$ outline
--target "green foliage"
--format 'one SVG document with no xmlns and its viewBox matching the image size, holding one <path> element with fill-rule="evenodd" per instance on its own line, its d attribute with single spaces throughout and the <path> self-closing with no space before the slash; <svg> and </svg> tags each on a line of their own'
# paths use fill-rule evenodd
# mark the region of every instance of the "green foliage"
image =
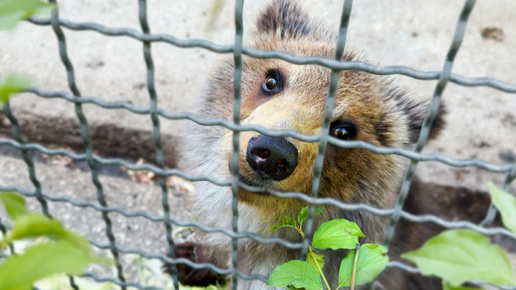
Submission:
<svg viewBox="0 0 516 290">
<path fill-rule="evenodd" d="M 6 77 L 0 79 L 0 102 L 6 102 L 12 94 L 21 92 L 27 89 L 30 85 L 30 81 L 28 77 L 24 75 L 16 74 L 11 74 Z M 0 10 L 1 12 L 1 7 Z"/>
<path fill-rule="evenodd" d="M 297 224 L 295 219 L 293 218 L 288 216 L 284 216 L 280 222 L 270 228 L 270 231 L 275 231 L 280 228 L 284 228 L 288 227 L 298 229 L 299 232 L 302 229 L 303 223 L 306 219 L 308 215 L 308 206 L 303 208 L 302 208 L 298 215 L 297 220 Z M 315 210 L 315 214 L 318 215 L 322 210 L 322 208 L 318 207 Z"/>
<path fill-rule="evenodd" d="M 336 219 L 322 223 L 314 234 L 312 245 L 315 248 L 324 250 L 325 249 L 355 249 L 359 237 L 365 237 L 365 236 L 357 225 L 353 222 L 343 219 Z"/>
<path fill-rule="evenodd" d="M 356 265 L 356 277 L 355 284 L 358 285 L 364 284 L 373 280 L 378 274 L 384 270 L 388 261 L 387 250 L 385 247 L 375 244 L 365 244 L 360 246 L 358 253 L 358 257 Z M 356 250 L 354 250 L 349 252 L 347 256 L 341 262 L 339 273 L 339 288 L 351 286 L 352 272 Z"/>
<path fill-rule="evenodd" d="M 308 290 L 316 290 L 323 289 L 322 285 L 321 280 L 317 271 L 313 266 L 306 262 L 297 260 L 292 260 L 277 267 L 272 274 L 270 279 L 268 283 L 269 286 L 283 287 L 291 285 L 297 288 L 304 288 Z"/>
<path fill-rule="evenodd" d="M 499 246 L 490 244 L 486 237 L 480 234 L 470 230 L 448 230 L 430 239 L 418 250 L 403 254 L 402 257 L 415 263 L 424 275 L 435 275 L 440 277 L 454 287 L 461 286 L 465 281 L 472 280 L 487 282 L 499 285 L 505 284 L 516 285 L 514 271 L 510 262 L 506 255 Z"/>
<path fill-rule="evenodd" d="M 0 241 L 0 248 L 18 240 L 43 236 L 48 238 L 48 242 L 35 245 L 27 249 L 23 254 L 9 257 L 0 262 L 0 290 L 32 289 L 32 284 L 38 280 L 58 273 L 75 274 L 81 274 L 91 262 L 106 262 L 92 255 L 87 239 L 65 228 L 60 222 L 36 213 L 29 212 L 26 207 L 25 200 L 20 196 L 11 192 L 0 192 L 0 198 L 8 214 L 14 222 L 13 228 L 4 239 Z"/>
<path fill-rule="evenodd" d="M 500 285 L 516 285 L 516 279 L 513 268 L 506 254 L 499 246 L 491 244 L 485 236 L 469 230 L 448 230 L 427 241 L 420 249 L 402 255 L 402 257 L 414 262 L 420 268 L 422 273 L 426 275 L 435 275 L 443 278 L 443 290 L 469 290 L 470 288 L 460 286 L 466 281 L 473 280 Z M 500 212 L 505 226 L 516 234 L 516 198 L 510 194 L 496 187 L 490 182 L 489 187 L 492 200 Z"/>
<path fill-rule="evenodd" d="M 50 11 L 55 9 L 55 4 L 49 3 L 39 0 L 0 0 L 0 29 L 14 29 L 16 25 L 20 20 L 25 19 L 37 13 L 46 12 Z"/>
<path fill-rule="evenodd" d="M 494 184 L 490 183 L 488 184 L 491 197 L 492 201 L 496 207 L 500 212 L 504 226 L 516 234 L 516 198 L 512 195 L 498 188 Z"/>
<path fill-rule="evenodd" d="M 73 245 L 86 251 L 89 251 L 89 242 L 83 237 L 78 235 L 73 232 L 66 229 L 64 227 L 59 221 L 50 219 L 40 214 L 34 213 L 29 213 L 13 218 L 14 222 L 14 226 L 12 230 L 4 240 L 0 242 L 0 246 L 4 246 L 15 240 L 44 236 L 58 240 L 65 240 Z"/>
<path fill-rule="evenodd" d="M 281 223 L 275 225 L 270 228 L 270 231 L 275 231 L 280 228 L 291 227 L 296 228 L 296 223 L 293 218 L 289 217 L 284 217 L 281 222 Z"/>
<path fill-rule="evenodd" d="M 335 219 L 321 224 L 314 234 L 312 244 L 309 248 L 307 255 L 306 262 L 303 261 L 293 260 L 277 267 L 271 275 L 268 285 L 280 287 L 291 287 L 309 289 L 323 289 L 321 278 L 327 289 L 331 289 L 323 272 L 324 262 L 324 255 L 316 253 L 312 249 L 332 249 L 336 250 L 345 249 L 353 249 L 357 248 L 359 237 L 365 237 L 360 229 L 355 223 L 342 219 Z M 373 244 L 365 244 L 355 260 L 355 250 L 351 251 L 343 260 L 340 267 L 339 278 L 339 288 L 344 287 L 362 284 L 372 281 L 386 266 L 388 259 L 387 254 L 387 249 L 379 245 Z M 300 211 L 297 217 L 297 221 L 290 217 L 283 217 L 281 222 L 272 227 L 271 231 L 284 227 L 288 227 L 296 229 L 303 238 L 304 236 L 302 226 L 308 215 L 308 207 L 304 207 Z M 322 208 L 316 208 L 316 214 L 320 214 Z"/>
<path fill-rule="evenodd" d="M 9 289 L 32 289 L 32 283 L 42 278 L 50 276 L 58 273 L 79 274 L 83 272 L 90 262 L 90 255 L 86 252 L 67 241 L 62 241 L 50 242 L 32 246 L 22 255 L 13 256 L 6 259 L 0 266 L 0 289 L 6 290 Z"/>
<path fill-rule="evenodd" d="M 448 283 L 444 282 L 443 285 L 443 290 L 478 290 L 478 288 L 474 288 L 459 286 L 452 286 Z"/>
<path fill-rule="evenodd" d="M 306 207 L 302 208 L 298 215 L 297 220 L 299 225 L 302 227 L 303 222 L 305 221 L 308 215 L 309 206 Z M 315 215 L 317 215 L 321 213 L 322 209 L 321 207 L 316 207 L 315 210 Z"/>
<path fill-rule="evenodd" d="M 312 251 L 307 256 L 306 261 L 315 268 L 318 269 L 323 269 L 324 265 L 324 255 L 318 254 Z"/>
<path fill-rule="evenodd" d="M 25 19 L 39 12 L 48 12 L 55 8 L 55 4 L 44 2 L 40 0 L 0 0 L 0 29 L 14 29 L 16 25 L 20 20 Z M 19 74 L 10 74 L 4 78 L 0 78 L 0 103 L 8 101 L 12 94 L 21 92 L 30 87 L 30 80 L 27 76 Z"/>
<path fill-rule="evenodd" d="M 26 208 L 26 204 L 25 199 L 21 196 L 17 194 L 10 192 L 4 192 L 0 193 L 0 199 L 5 206 L 6 209 L 9 216 L 14 220 L 15 220 L 19 217 L 24 215 L 28 213 L 28 212 Z"/>
</svg>

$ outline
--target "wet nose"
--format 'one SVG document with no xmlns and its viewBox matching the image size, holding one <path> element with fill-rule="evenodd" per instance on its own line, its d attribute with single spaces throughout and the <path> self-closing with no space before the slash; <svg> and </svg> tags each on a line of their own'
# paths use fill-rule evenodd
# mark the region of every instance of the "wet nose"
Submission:
<svg viewBox="0 0 516 290">
<path fill-rule="evenodd" d="M 295 169 L 298 163 L 298 152 L 296 148 L 293 144 L 282 137 L 272 137 L 261 135 L 250 139 L 248 145 L 246 153 L 246 160 L 249 165 L 264 178 L 272 179 L 277 181 L 282 180 L 290 176 Z"/>
</svg>

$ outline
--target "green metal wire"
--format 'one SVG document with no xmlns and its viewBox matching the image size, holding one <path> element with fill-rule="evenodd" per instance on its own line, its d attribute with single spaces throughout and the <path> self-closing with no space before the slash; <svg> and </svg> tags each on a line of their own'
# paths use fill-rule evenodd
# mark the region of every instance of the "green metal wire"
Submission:
<svg viewBox="0 0 516 290">
<path fill-rule="evenodd" d="M 305 253 L 312 234 L 314 209 L 316 205 L 331 205 L 348 211 L 363 211 L 382 216 L 392 216 L 385 235 L 385 243 L 389 244 L 400 217 L 415 222 L 429 222 L 448 228 L 467 228 L 486 235 L 502 235 L 516 240 L 516 235 L 504 228 L 488 228 L 497 212 L 492 204 L 484 221 L 479 225 L 464 221 L 449 222 L 433 215 L 413 215 L 402 210 L 414 172 L 419 162 L 433 161 L 456 167 L 477 167 L 488 171 L 506 174 L 502 188 L 507 191 L 516 177 L 516 164 L 498 165 L 475 159 L 457 160 L 438 154 L 421 154 L 425 144 L 443 92 L 449 81 L 465 86 L 485 86 L 509 93 L 516 93 L 516 85 L 489 78 L 465 77 L 451 73 L 453 62 L 462 42 L 467 20 L 476 1 L 467 0 L 459 18 L 454 37 L 441 71 L 423 71 L 401 66 L 377 66 L 361 62 L 341 62 L 345 45 L 347 29 L 352 6 L 352 0 L 345 0 L 343 8 L 334 60 L 317 57 L 301 57 L 278 51 L 263 51 L 243 46 L 243 0 L 237 1 L 235 7 L 235 45 L 220 45 L 197 39 L 182 39 L 166 34 L 152 34 L 149 27 L 145 0 L 138 0 L 141 31 L 127 28 L 113 28 L 94 23 L 77 23 L 59 18 L 58 11 L 53 12 L 51 19 L 33 17 L 28 20 L 35 25 L 50 25 L 57 36 L 60 56 L 66 70 L 70 93 L 45 91 L 38 88 L 32 88 L 28 91 L 42 98 L 60 98 L 74 104 L 77 117 L 80 123 L 81 137 L 86 149 L 84 154 L 78 154 L 61 148 L 49 149 L 38 144 L 24 143 L 20 134 L 17 120 L 10 110 L 9 103 L 4 103 L 4 113 L 10 121 L 14 139 L 0 139 L 0 146 L 9 146 L 20 151 L 29 171 L 29 177 L 35 190 L 28 190 L 13 186 L 0 186 L 0 190 L 10 190 L 38 200 L 44 213 L 50 217 L 47 202 L 63 202 L 74 206 L 91 208 L 101 212 L 109 243 L 103 244 L 90 240 L 91 244 L 97 248 L 110 250 L 116 261 L 117 277 L 103 277 L 90 273 L 83 275 L 99 282 L 111 282 L 123 288 L 153 289 L 157 288 L 126 281 L 118 258 L 120 254 L 136 254 L 148 259 L 158 259 L 174 265 L 181 263 L 196 269 L 209 269 L 217 273 L 232 276 L 232 289 L 237 289 L 237 279 L 253 279 L 265 282 L 269 279 L 261 275 L 241 273 L 238 269 L 238 239 L 250 239 L 262 243 L 276 243 L 292 249 L 300 249 Z M 415 150 L 381 147 L 362 141 L 341 141 L 327 137 L 340 70 L 357 70 L 380 75 L 402 75 L 421 80 L 438 80 L 431 102 L 429 113 L 424 122 Z M 316 64 L 332 69 L 321 135 L 305 135 L 292 131 L 267 129 L 255 124 L 240 125 L 242 55 L 263 59 L 276 58 L 299 65 Z M 233 53 L 234 65 L 234 76 L 233 83 L 234 95 L 233 122 L 220 119 L 204 119 L 193 114 L 169 112 L 159 108 L 154 82 L 154 67 L 151 49 L 152 42 L 161 42 L 184 48 L 199 47 L 218 53 Z M 143 43 L 143 54 L 147 69 L 147 84 L 150 100 L 150 107 L 138 107 L 126 102 L 106 102 L 94 97 L 81 96 L 75 80 L 73 67 L 67 53 L 65 36 L 61 27 L 76 31 L 92 31 L 111 36 L 127 36 Z M 366 204 L 347 204 L 331 198 L 317 198 L 325 149 L 328 143 L 345 148 L 361 148 L 379 154 L 396 154 L 412 160 L 404 178 L 395 207 L 391 209 L 378 209 Z M 239 134 L 244 131 L 254 131 L 271 136 L 287 136 L 307 142 L 319 142 L 311 196 L 298 192 L 282 192 L 246 185 L 238 181 Z M 177 169 L 166 169 L 164 163 L 159 118 L 174 120 L 187 119 L 204 126 L 223 126 L 233 131 L 233 148 L 230 180 L 221 180 L 208 176 L 191 176 Z M 131 164 L 121 159 L 103 158 L 94 154 L 88 134 L 87 120 L 82 110 L 83 103 L 107 109 L 119 109 L 142 115 L 149 115 L 152 120 L 157 166 L 146 164 Z M 277 238 L 262 237 L 254 233 L 238 232 L 238 187 L 254 192 L 264 192 L 283 198 L 297 198 L 310 204 L 309 215 L 306 223 L 307 237 L 302 243 L 293 243 Z M 171 217 L 166 182 L 166 176 L 179 176 L 192 181 L 205 181 L 231 188 L 233 196 L 232 205 L 233 218 L 231 230 L 211 227 L 195 221 L 182 221 Z M 97 165 L 118 165 L 131 170 L 148 170 L 159 176 L 164 214 L 159 216 L 140 211 L 131 211 L 107 205 L 97 171 Z M 33 163 L 27 153 L 30 149 L 44 154 L 66 156 L 76 161 L 86 161 L 91 171 L 92 180 L 97 192 L 97 202 L 79 200 L 51 195 L 42 191 Z M 232 269 L 223 269 L 211 264 L 197 263 L 174 256 L 174 242 L 172 238 L 172 225 L 194 227 L 206 232 L 224 234 L 232 238 Z M 131 218 L 138 217 L 165 224 L 168 255 L 149 254 L 139 249 L 126 249 L 117 245 L 109 213 L 116 213 Z M 419 273 L 418 269 L 399 262 L 389 262 L 388 267 L 394 267 L 413 273 Z M 0 231 L 5 234 L 11 225 L 0 219 Z M 516 289 L 512 286 L 503 286 L 499 289 Z M 172 280 L 177 290 L 177 275 Z M 72 279 L 71 286 L 78 289 Z"/>
<path fill-rule="evenodd" d="M 422 128 L 414 152 L 421 152 L 427 142 L 431 127 L 439 109 L 440 99 L 449 80 L 454 60 L 458 52 L 463 40 L 468 19 L 476 1 L 474 0 L 467 0 L 464 5 L 459 18 L 451 45 L 449 49 L 443 66 L 442 73 L 434 91 L 431 101 L 428 113 L 424 120 Z M 409 167 L 403 179 L 399 195 L 396 201 L 394 214 L 391 218 L 385 234 L 383 244 L 389 245 L 394 234 L 395 228 L 400 218 L 400 213 L 408 194 L 412 179 L 418 164 L 418 160 L 411 160 Z"/>
<path fill-rule="evenodd" d="M 42 195 L 41 189 L 41 185 L 39 181 L 36 176 L 36 172 L 33 161 L 31 159 L 28 154 L 28 150 L 23 149 L 20 150 L 22 157 L 28 168 L 29 178 L 35 189 L 34 193 L 35 193 L 37 199 L 41 206 L 43 214 L 48 217 L 52 219 L 52 215 L 49 213 L 47 201 Z M 11 124 L 11 128 L 14 138 L 20 143 L 24 143 L 20 133 L 18 122 L 16 118 L 12 113 L 10 107 L 10 102 L 4 102 L 3 107 L 4 112 Z M 80 288 L 75 284 L 73 276 L 69 276 L 70 285 L 74 290 L 78 290 Z M 14 247 L 12 243 L 9 246 L 12 254 L 14 254 Z M 2 224 L 2 231 L 5 236 L 4 227 Z"/>
<path fill-rule="evenodd" d="M 153 128 L 153 137 L 156 148 L 156 160 L 158 165 L 161 169 L 165 169 L 165 164 L 163 156 L 163 150 L 161 138 L 159 117 L 157 113 L 158 105 L 158 97 L 155 88 L 154 73 L 155 75 L 154 65 L 151 52 L 151 42 L 143 42 L 143 47 L 144 57 L 147 68 L 147 86 L 150 98 L 150 112 Z M 172 234 L 172 226 L 169 221 L 170 213 L 170 208 L 168 198 L 168 190 L 165 176 L 161 175 L 159 177 L 159 182 L 162 192 L 162 202 L 166 238 L 168 245 L 168 253 L 170 257 L 175 258 L 174 245 Z M 147 4 L 146 0 L 139 0 L 139 19 L 142 30 L 145 34 L 149 34 L 150 30 L 147 18 Z M 176 264 L 172 264 L 170 268 L 172 273 L 174 289 L 179 289 Z"/>
<path fill-rule="evenodd" d="M 236 126 L 240 124 L 241 96 L 242 55 L 243 29 L 243 10 L 244 0 L 237 0 L 235 6 L 234 14 L 235 32 L 234 53 L 233 57 L 234 63 L 234 68 L 233 89 L 234 93 L 233 104 L 233 122 Z M 232 198 L 231 208 L 232 210 L 232 218 L 231 225 L 233 232 L 238 233 L 238 203 L 239 177 L 240 133 L 239 131 L 233 131 L 232 140 L 231 170 L 232 180 L 231 184 Z M 232 236 L 232 251 L 231 260 L 233 269 L 232 274 L 232 284 L 231 286 L 233 290 L 237 290 L 237 275 L 238 253 L 238 238 Z"/>
<path fill-rule="evenodd" d="M 88 128 L 87 121 L 82 109 L 82 104 L 78 103 L 75 103 L 75 111 L 80 124 L 80 132 L 82 140 L 86 150 L 86 160 L 91 172 L 92 181 L 96 189 L 97 199 L 100 205 L 107 206 L 107 203 L 104 196 L 102 185 L 98 177 L 98 172 L 96 169 L 96 164 L 93 157 L 93 152 L 90 140 L 88 134 Z M 59 24 L 58 20 L 59 18 L 58 9 L 53 10 L 51 18 L 52 22 L 52 27 L 58 39 L 59 53 L 61 60 L 66 69 L 68 86 L 71 91 L 76 98 L 82 97 L 75 81 L 74 68 L 68 56 L 65 36 Z M 110 250 L 113 255 L 118 278 L 120 281 L 125 282 L 122 266 L 119 261 L 119 255 L 116 249 L 116 243 L 112 228 L 112 222 L 107 212 L 102 212 L 102 217 L 106 226 L 106 234 L 111 245 Z M 50 0 L 51 3 L 57 4 L 56 0 Z M 125 285 L 121 289 L 126 290 Z"/>
<path fill-rule="evenodd" d="M 48 206 L 47 202 L 41 195 L 41 185 L 39 181 L 36 176 L 36 172 L 33 161 L 31 159 L 28 155 L 28 151 L 25 149 L 20 150 L 23 159 L 27 166 L 29 174 L 29 178 L 35 189 L 36 197 L 41 206 L 43 212 L 47 217 L 52 218 L 52 217 L 48 210 Z M 17 119 L 12 113 L 10 107 L 10 102 L 8 101 L 3 103 L 3 110 L 5 115 L 11 123 L 11 129 L 14 138 L 18 143 L 23 144 L 24 142 L 21 136 Z"/>
<path fill-rule="evenodd" d="M 319 192 L 320 182 L 324 160 L 325 153 L 329 138 L 329 129 L 334 110 L 335 98 L 341 71 L 334 68 L 331 73 L 328 96 L 327 96 L 325 109 L 316 159 L 313 171 L 313 179 L 310 197 L 316 198 Z M 339 30 L 339 34 L 335 51 L 335 60 L 341 61 L 344 53 L 345 46 L 348 27 L 353 1 L 351 0 L 345 0 L 342 11 Z M 315 212 L 315 205 L 310 203 L 307 219 L 305 225 L 305 235 L 303 241 L 303 246 L 301 254 L 301 258 L 305 260 L 309 245 L 311 242 L 313 235 L 313 227 Z"/>
</svg>

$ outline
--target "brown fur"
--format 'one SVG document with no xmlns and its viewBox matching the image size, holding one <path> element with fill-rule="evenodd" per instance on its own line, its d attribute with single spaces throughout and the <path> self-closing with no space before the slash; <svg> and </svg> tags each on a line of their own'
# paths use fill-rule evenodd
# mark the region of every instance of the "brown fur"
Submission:
<svg viewBox="0 0 516 290">
<path fill-rule="evenodd" d="M 312 65 L 299 66 L 276 59 L 257 59 L 243 57 L 241 124 L 259 124 L 265 128 L 295 130 L 304 134 L 320 134 L 331 70 L 323 67 Z M 345 120 L 352 121 L 357 127 L 356 140 L 363 140 L 379 146 L 411 147 L 417 139 L 428 105 L 411 99 L 404 91 L 392 85 L 388 78 L 357 71 L 341 71 L 332 121 Z M 367 150 L 339 148 L 329 144 L 326 154 L 319 193 L 319 197 L 331 197 L 347 203 L 366 203 L 378 208 L 392 207 L 407 161 L 399 156 L 375 154 Z M 279 50 L 302 56 L 334 57 L 336 36 L 309 18 L 293 1 L 279 0 L 268 6 L 257 22 L 257 28 L 251 40 L 252 47 L 264 50 Z M 231 143 L 232 131 L 218 126 L 203 127 L 195 125 L 190 132 L 185 160 L 190 164 L 190 173 L 224 179 L 230 179 L 229 166 L 232 147 Z M 262 236 L 278 236 L 293 241 L 299 241 L 298 234 L 288 229 L 280 229 L 274 234 L 268 229 L 284 215 L 296 216 L 305 203 L 295 199 L 284 199 L 264 194 L 256 194 L 239 189 L 239 231 L 258 233 Z M 256 132 L 240 132 L 240 173 L 243 181 L 281 191 L 294 191 L 309 194 L 311 190 L 313 170 L 318 144 L 287 138 L 297 149 L 299 158 L 297 168 L 288 178 L 278 181 L 262 181 L 246 161 L 246 150 L 249 140 L 260 134 Z M 298 258 L 298 253 L 275 244 L 262 244 L 249 240 L 239 240 L 239 270 L 268 276 L 275 267 L 289 260 Z M 199 116 L 232 120 L 233 84 L 233 63 L 226 60 L 212 75 L 209 88 L 202 100 Z M 208 226 L 231 228 L 231 189 L 200 181 L 196 190 L 201 221 Z M 365 212 L 340 210 L 326 205 L 316 220 L 316 225 L 330 219 L 345 218 L 356 222 L 366 235 L 367 242 L 379 242 L 385 227 L 385 219 Z M 202 241 L 206 262 L 213 262 L 222 267 L 230 267 L 228 252 L 231 239 L 221 234 L 204 234 Z M 284 77 L 284 90 L 272 96 L 262 91 L 262 83 L 270 70 L 278 70 Z M 240 280 L 239 289 L 260 289 L 267 288 L 262 282 Z M 324 270 L 335 284 L 338 263 L 327 262 Z M 351 51 L 347 51 L 342 61 L 354 61 L 363 59 Z M 435 123 L 439 129 L 443 123 L 439 115 Z"/>
</svg>

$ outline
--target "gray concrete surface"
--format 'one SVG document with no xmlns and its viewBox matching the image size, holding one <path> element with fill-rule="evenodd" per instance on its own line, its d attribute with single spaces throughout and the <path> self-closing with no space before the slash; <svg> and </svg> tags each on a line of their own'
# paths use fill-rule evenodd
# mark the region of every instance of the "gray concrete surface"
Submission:
<svg viewBox="0 0 516 290">
<path fill-rule="evenodd" d="M 161 222 L 154 222 L 142 217 L 127 217 L 117 213 L 109 213 L 117 245 L 128 250 L 140 250 L 152 255 L 161 255 L 167 253 L 168 249 L 165 232 L 165 225 Z M 128 212 L 145 212 L 154 216 L 159 216 L 163 214 L 161 203 L 161 189 L 155 185 L 139 184 L 128 180 L 100 175 L 100 179 L 107 203 L 111 206 L 120 208 Z M 36 163 L 36 171 L 44 193 L 57 197 L 67 197 L 75 200 L 97 203 L 96 190 L 91 181 L 91 174 L 78 169 L 71 170 L 62 166 L 50 165 Z M 89 207 L 78 207 L 66 202 L 54 202 L 48 201 L 48 208 L 53 217 L 59 220 L 68 228 L 87 237 L 91 241 L 104 245 L 108 245 L 109 241 L 106 234 L 106 225 L 99 211 Z M 119 253 L 119 260 L 122 264 L 127 281 L 169 289 L 173 289 L 170 278 L 161 272 L 161 262 L 155 259 L 143 260 L 136 257 L 136 255 Z M 28 177 L 26 166 L 24 162 L 18 158 L 6 157 L 0 157 L 0 166 L 2 173 L 0 177 L 0 185 L 5 186 L 16 186 L 26 190 L 34 190 L 33 186 Z M 191 194 L 171 187 L 168 192 L 171 216 L 177 220 L 188 221 L 194 219 L 189 213 Z M 70 289 L 67 278 L 63 275 L 62 277 L 54 277 L 41 281 L 38 285 L 39 289 Z M 114 268 L 100 264 L 95 264 L 89 267 L 88 272 L 93 273 L 101 277 L 116 277 Z M 99 283 L 94 283 L 88 279 L 77 278 L 77 282 L 81 289 L 120 289 Z M 189 229 L 174 234 L 175 241 L 179 243 L 196 238 Z M 31 211 L 41 212 L 41 204 L 34 198 L 25 198 Z M 92 247 L 97 256 L 112 257 L 110 251 Z M 0 219 L 3 223 L 12 224 L 5 212 L 4 208 L 0 205 Z M 16 242 L 15 246 L 19 254 L 24 248 L 32 244 L 28 242 Z"/>
<path fill-rule="evenodd" d="M 347 44 L 367 55 L 371 64 L 402 65 L 424 70 L 441 70 L 463 1 L 413 1 L 409 0 L 387 1 L 354 1 Z M 516 163 L 516 96 L 485 87 L 468 88 L 449 83 L 442 97 L 448 108 L 447 127 L 438 139 L 429 144 L 425 152 L 435 152 L 459 159 L 477 158 L 497 164 Z M 71 60 L 75 67 L 77 82 L 82 94 L 108 101 L 124 101 L 140 106 L 149 106 L 149 99 L 145 84 L 145 67 L 141 43 L 125 37 L 107 37 L 94 32 L 77 32 L 65 30 Z M 454 73 L 472 77 L 489 77 L 516 83 L 516 59 L 513 55 L 516 44 L 516 20 L 513 0 L 478 1 L 466 30 L 466 36 L 453 69 Z M 15 71 L 29 74 L 39 89 L 68 92 L 64 68 L 59 59 L 56 39 L 50 27 L 42 27 L 22 22 L 14 32 L 0 32 L 0 76 Z M 161 108 L 172 112 L 191 111 L 206 84 L 207 75 L 222 56 L 202 49 L 182 49 L 164 44 L 153 44 L 152 49 L 156 70 L 156 87 Z M 226 1 L 212 30 L 206 30 L 213 1 L 200 0 L 180 1 L 149 0 L 149 19 L 152 33 L 168 33 L 181 38 L 202 38 L 218 44 L 231 44 L 233 40 L 233 1 Z M 154 152 L 150 118 L 118 110 L 106 110 L 86 104 L 84 108 L 89 124 L 94 148 L 107 155 L 129 155 L 133 158 L 142 157 L 152 160 Z M 12 108 L 22 127 L 22 132 L 30 141 L 73 147 L 81 143 L 73 105 L 61 100 L 46 100 L 30 94 L 23 94 L 13 99 Z M 76 1 L 66 0 L 59 3 L 62 18 L 78 22 L 91 21 L 111 27 L 127 27 L 139 30 L 137 1 Z M 152 185 L 137 184 L 128 180 L 102 176 L 102 180 L 109 204 L 133 210 L 144 210 L 154 214 L 161 214 L 160 190 Z M 95 202 L 95 194 L 89 173 L 38 163 L 37 171 L 45 192 L 58 196 L 67 196 Z M 136 218 L 128 219 L 116 214 L 111 214 L 120 246 L 141 248 L 162 254 L 165 244 L 163 225 Z M 473 168 L 454 168 L 433 162 L 419 164 L 420 176 L 427 181 L 441 184 L 465 186 L 485 190 L 488 181 L 501 182 L 504 176 Z M 67 224 L 94 239 L 105 243 L 104 225 L 98 212 L 90 209 L 73 208 L 63 203 L 50 203 L 50 210 Z M 21 160 L 0 155 L 0 184 L 30 188 L 25 165 Z M 185 123 L 161 119 L 166 158 L 168 166 L 177 166 L 178 143 Z M 327 0 L 307 1 L 301 3 L 310 13 L 337 29 L 342 1 Z M 417 98 L 431 98 L 436 81 L 417 81 L 407 77 L 394 77 L 396 82 L 412 91 Z M 254 20 L 266 1 L 246 1 L 244 17 L 246 33 L 252 32 Z M 170 194 L 174 215 L 189 219 L 187 198 Z M 503 38 L 481 36 L 484 28 L 496 28 L 503 31 Z M 0 133 L 9 134 L 9 123 L 0 117 Z M 37 202 L 30 205 L 37 208 Z"/>
<path fill-rule="evenodd" d="M 161 189 L 155 185 L 139 184 L 128 180 L 100 175 L 100 180 L 103 185 L 103 190 L 108 205 L 120 208 L 129 212 L 145 212 L 154 216 L 164 215 L 161 203 Z M 77 169 L 71 170 L 62 166 L 53 166 L 40 163 L 36 163 L 36 173 L 41 184 L 43 193 L 58 197 L 66 197 L 76 200 L 97 203 L 96 189 L 91 180 L 91 174 Z M 117 242 L 122 248 L 143 249 L 151 253 L 158 254 L 166 253 L 167 246 L 164 223 L 150 221 L 142 217 L 126 217 L 118 213 L 110 213 Z M 110 243 L 105 234 L 105 224 L 99 211 L 89 207 L 77 207 L 65 202 L 54 202 L 48 201 L 49 212 L 57 219 L 63 222 L 67 226 L 85 235 L 94 241 L 104 244 Z M 23 189 L 32 191 L 34 188 L 28 177 L 26 166 L 24 162 L 18 158 L 2 157 L 0 161 L 0 167 L 3 171 L 0 175 L 0 183 L 4 186 L 17 186 Z M 184 221 L 191 220 L 190 212 L 183 210 L 189 207 L 191 195 L 171 188 L 169 194 L 171 216 Z M 40 203 L 34 198 L 27 198 L 29 209 L 35 211 L 41 211 Z M 7 220 L 3 207 L 0 208 L 0 219 Z"/>
</svg>

